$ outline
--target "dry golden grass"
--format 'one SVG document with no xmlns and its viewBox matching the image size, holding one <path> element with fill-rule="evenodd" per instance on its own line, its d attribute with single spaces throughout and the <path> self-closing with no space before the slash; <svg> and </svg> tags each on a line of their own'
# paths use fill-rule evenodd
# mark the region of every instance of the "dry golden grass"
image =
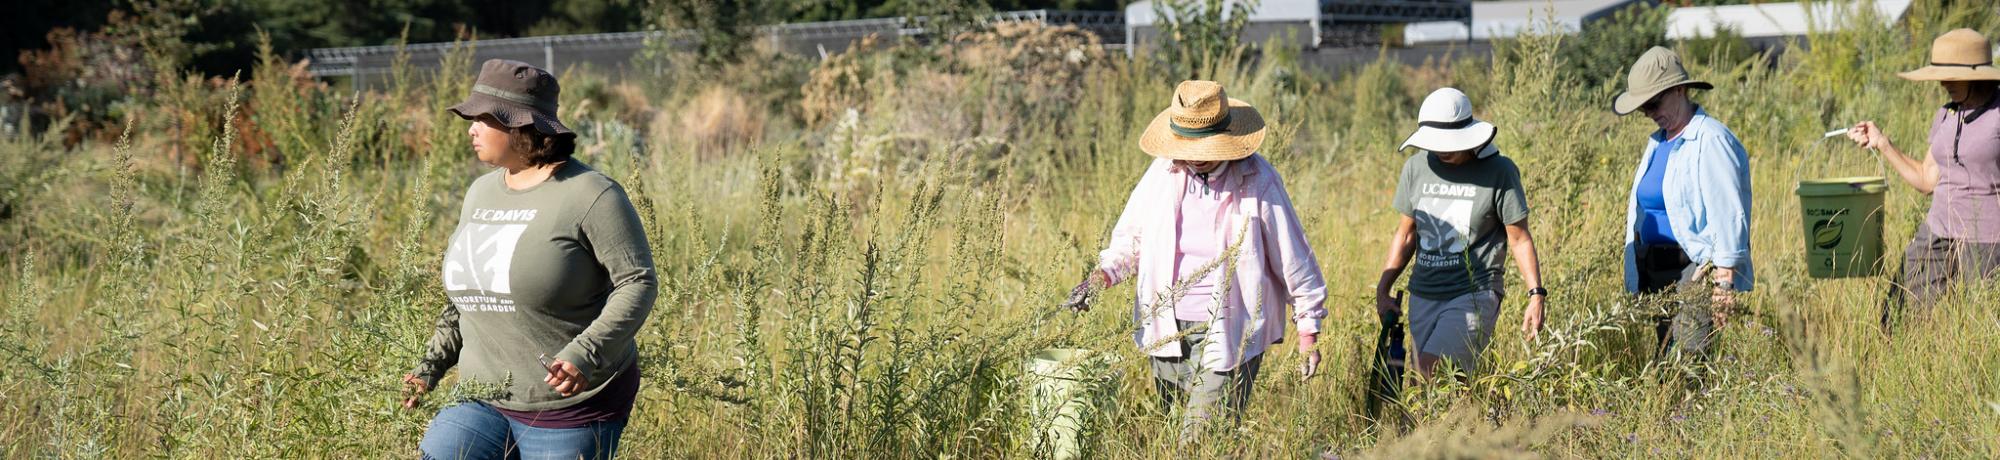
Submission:
<svg viewBox="0 0 2000 460">
<path fill-rule="evenodd" d="M 1113 400 L 1085 442 L 1103 458 L 1495 458 L 1993 457 L 2000 454 L 2000 314 L 1995 286 L 1970 286 L 1912 333 L 1885 338 L 1873 322 L 1885 277 L 1819 281 L 1805 275 L 1793 180 L 1796 171 L 1847 172 L 1875 167 L 1855 148 L 1809 143 L 1829 127 L 1873 117 L 1905 144 L 1915 143 L 1941 92 L 1892 75 L 1925 60 L 1921 46 L 1944 25 L 2000 28 L 1988 10 L 1924 1 L 1900 25 L 1817 36 L 1774 66 L 1695 67 L 1719 87 L 1695 98 L 1734 129 L 1752 153 L 1753 245 L 1760 278 L 1743 317 L 1725 329 L 1709 379 L 1689 390 L 1679 368 L 1650 361 L 1651 327 L 1622 291 L 1617 267 L 1625 198 L 1649 122 L 1604 111 L 1611 90 L 1565 80 L 1554 36 L 1504 43 L 1522 59 L 1507 63 L 1468 59 L 1414 71 L 1386 61 L 1337 78 L 1306 69 L 1281 53 L 1215 77 L 1275 122 L 1264 153 L 1283 175 L 1330 288 L 1321 377 L 1300 378 L 1288 349 L 1270 354 L 1242 426 L 1180 450 L 1173 414 L 1157 412 L 1144 358 L 1130 342 L 1130 289 L 1114 289 L 1087 315 L 1052 309 L 1092 261 L 1149 158 L 1132 145 L 1175 84 L 1148 61 L 1113 58 L 1081 67 L 1064 88 L 1028 88 L 995 65 L 938 58 L 975 49 L 879 44 L 764 83 L 746 83 L 742 69 L 678 69 L 659 80 L 733 82 L 642 89 L 656 116 L 644 126 L 597 102 L 568 122 L 586 129 L 584 161 L 620 180 L 636 199 L 663 281 L 659 306 L 639 338 L 647 376 L 622 446 L 628 458 L 1032 458 L 1021 358 L 1038 350 L 1068 346 L 1112 353 Z M 467 76 L 407 80 L 356 100 L 329 88 L 235 96 L 303 110 L 300 120 L 259 119 L 259 130 L 291 168 L 174 168 L 173 152 L 227 165 L 236 149 L 223 126 L 236 87 L 183 81 L 139 102 L 168 109 L 139 112 L 130 144 L 65 145 L 59 132 L 0 138 L 0 358 L 0 458 L 201 457 L 260 458 L 408 457 L 443 397 L 415 411 L 397 410 L 398 379 L 414 361 L 443 300 L 435 273 L 465 185 L 482 170 L 466 153 L 463 124 L 440 110 L 463 96 Z M 1523 168 L 1546 279 L 1557 288 L 1543 342 L 1530 343 L 1504 327 L 1487 353 L 1494 366 L 1405 398 L 1409 429 L 1364 418 L 1359 397 L 1376 327 L 1369 299 L 1394 213 L 1388 203 L 1417 98 L 1445 80 L 1468 90 L 1484 118 L 1502 127 L 1499 146 Z M 1890 245 L 1904 243 L 1928 204 L 1924 195 L 1896 186 L 1888 193 Z M 977 58 L 997 63 L 1042 52 L 995 45 Z M 1510 300 L 1499 323 L 1518 324 L 1519 303 Z"/>
</svg>

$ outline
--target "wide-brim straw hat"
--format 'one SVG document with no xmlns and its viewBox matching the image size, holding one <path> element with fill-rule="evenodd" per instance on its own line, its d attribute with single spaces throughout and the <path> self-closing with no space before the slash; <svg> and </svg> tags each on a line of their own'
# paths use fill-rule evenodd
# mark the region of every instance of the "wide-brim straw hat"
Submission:
<svg viewBox="0 0 2000 460">
<path fill-rule="evenodd" d="M 1616 97 L 1613 107 L 1614 113 L 1621 116 L 1631 114 L 1660 93 L 1677 86 L 1687 86 L 1704 90 L 1713 89 L 1713 85 L 1703 81 L 1691 79 L 1678 55 L 1667 48 L 1656 46 L 1646 51 L 1635 63 L 1628 73 L 1627 90 Z"/>
<path fill-rule="evenodd" d="M 1490 144 L 1497 134 L 1495 125 L 1473 118 L 1473 109 L 1469 97 L 1459 90 L 1447 87 L 1436 90 L 1425 98 L 1418 115 L 1419 127 L 1397 150 L 1414 146 L 1430 152 L 1454 152 L 1467 151 L 1483 147 L 1477 156 L 1483 158 L 1497 152 Z"/>
<path fill-rule="evenodd" d="M 1962 28 L 1947 32 L 1934 40 L 1931 48 L 1929 65 L 1912 71 L 1897 73 L 1900 78 L 1919 81 L 1971 81 L 2000 80 L 2000 69 L 1993 66 L 1993 49 L 1990 41 L 1977 31 Z"/>
<path fill-rule="evenodd" d="M 1155 157 L 1187 161 L 1225 161 L 1245 158 L 1257 151 L 1266 135 L 1265 122 L 1255 108 L 1243 101 L 1227 97 L 1221 85 L 1212 81 L 1189 80 L 1179 84 L 1168 108 L 1155 117 L 1139 138 L 1140 150 Z"/>
<path fill-rule="evenodd" d="M 552 136 L 576 136 L 556 116 L 560 89 L 555 77 L 545 70 L 523 62 L 493 58 L 484 62 L 472 89 L 466 100 L 446 110 L 469 121 L 481 115 L 490 115 L 509 128 L 532 126 L 540 133 Z"/>
</svg>

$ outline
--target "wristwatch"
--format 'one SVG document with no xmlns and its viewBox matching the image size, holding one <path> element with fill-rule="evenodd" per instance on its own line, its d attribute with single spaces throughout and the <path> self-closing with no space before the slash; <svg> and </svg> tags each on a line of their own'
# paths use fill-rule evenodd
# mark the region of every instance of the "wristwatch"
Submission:
<svg viewBox="0 0 2000 460">
<path fill-rule="evenodd" d="M 1531 297 L 1536 296 L 1541 296 L 1545 298 L 1549 295 L 1549 291 L 1543 287 L 1535 287 L 1527 291 L 1527 295 Z"/>
</svg>

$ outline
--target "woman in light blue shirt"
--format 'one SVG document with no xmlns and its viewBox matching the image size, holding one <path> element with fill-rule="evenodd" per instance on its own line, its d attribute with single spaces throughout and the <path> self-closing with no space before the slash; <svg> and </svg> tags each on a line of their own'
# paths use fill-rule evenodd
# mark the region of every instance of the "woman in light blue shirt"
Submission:
<svg viewBox="0 0 2000 460">
<path fill-rule="evenodd" d="M 1614 112 L 1622 116 L 1639 110 L 1661 129 L 1649 137 L 1636 173 L 1627 214 L 1624 281 L 1629 293 L 1645 295 L 1706 290 L 1706 302 L 1670 302 L 1657 329 L 1662 354 L 1675 350 L 1703 357 L 1713 342 L 1715 327 L 1735 305 L 1735 293 L 1753 288 L 1749 238 L 1751 198 L 1746 151 L 1731 130 L 1689 99 L 1688 88 L 1713 89 L 1711 84 L 1690 79 L 1676 54 L 1666 48 L 1654 47 L 1641 56 L 1628 74 L 1628 90 L 1614 101 Z M 1672 297 L 1702 299 L 1701 295 Z"/>
</svg>

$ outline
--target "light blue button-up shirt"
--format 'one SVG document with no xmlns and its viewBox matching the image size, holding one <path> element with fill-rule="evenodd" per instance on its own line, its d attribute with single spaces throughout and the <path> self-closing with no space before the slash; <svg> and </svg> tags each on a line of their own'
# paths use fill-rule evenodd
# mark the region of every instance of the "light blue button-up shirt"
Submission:
<svg viewBox="0 0 2000 460">
<path fill-rule="evenodd" d="M 1673 236 L 1695 264 L 1710 263 L 1735 270 L 1734 289 L 1749 292 L 1753 287 L 1750 239 L 1751 190 L 1746 150 L 1732 132 L 1719 121 L 1709 117 L 1703 108 L 1697 107 L 1692 119 L 1682 132 L 1680 145 L 1668 156 L 1662 189 Z M 1640 213 L 1637 202 L 1637 187 L 1654 150 L 1664 139 L 1665 131 L 1657 131 L 1649 137 L 1633 181 L 1633 191 L 1629 194 L 1625 239 L 1624 281 L 1628 292 L 1639 292 L 1636 231 Z"/>
</svg>

